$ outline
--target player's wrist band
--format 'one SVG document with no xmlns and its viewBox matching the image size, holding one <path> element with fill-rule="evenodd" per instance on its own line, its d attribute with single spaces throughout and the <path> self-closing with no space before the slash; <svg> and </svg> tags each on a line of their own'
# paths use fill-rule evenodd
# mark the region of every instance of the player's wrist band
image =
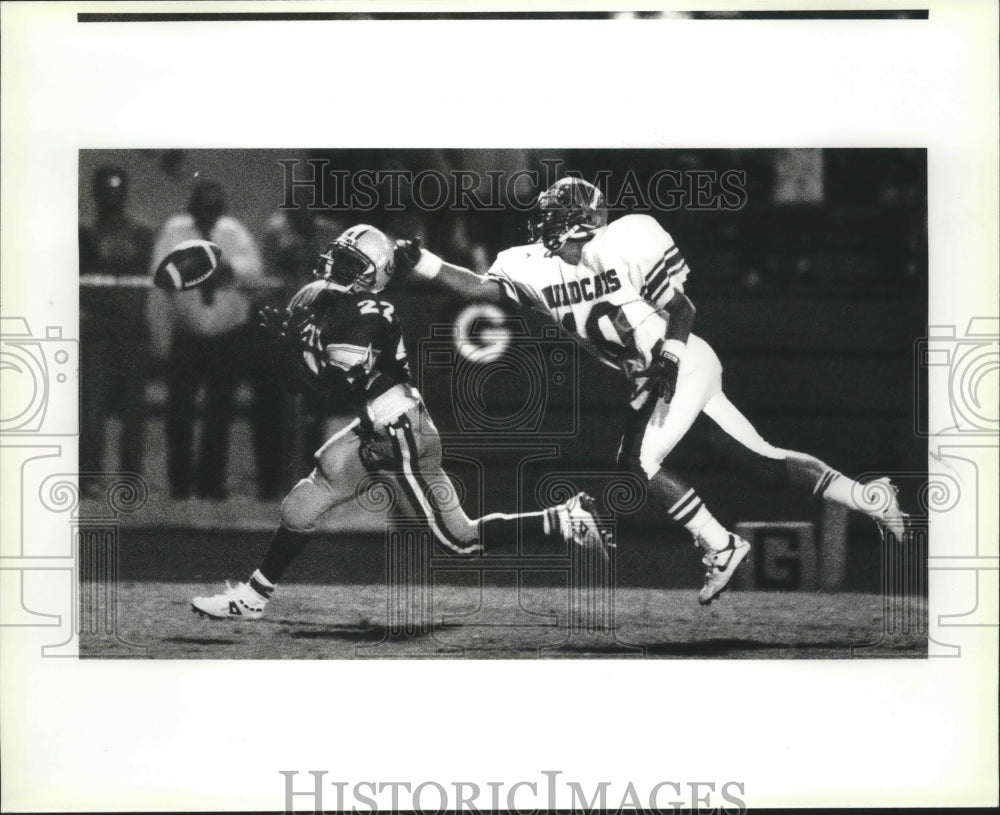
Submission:
<svg viewBox="0 0 1000 815">
<path fill-rule="evenodd" d="M 443 262 L 441 258 L 425 249 L 422 249 L 420 259 L 413 268 L 416 274 L 427 279 L 433 279 L 440 272 Z"/>
<path fill-rule="evenodd" d="M 687 345 L 680 340 L 672 339 L 667 339 L 662 346 L 662 353 L 672 355 L 678 360 L 682 358 Z"/>
</svg>

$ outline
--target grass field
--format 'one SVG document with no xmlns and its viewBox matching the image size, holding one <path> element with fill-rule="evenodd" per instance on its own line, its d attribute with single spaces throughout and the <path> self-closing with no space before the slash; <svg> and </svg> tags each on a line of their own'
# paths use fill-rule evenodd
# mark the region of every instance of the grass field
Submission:
<svg viewBox="0 0 1000 815">
<path fill-rule="evenodd" d="M 119 655 L 152 658 L 346 659 L 361 658 L 513 658 L 606 657 L 770 659 L 779 658 L 840 658 L 926 655 L 926 607 L 922 600 L 886 600 L 873 594 L 729 592 L 709 608 L 699 607 L 694 590 L 622 588 L 615 591 L 613 624 L 593 632 L 571 630 L 566 588 L 437 585 L 425 595 L 424 614 L 408 617 L 409 628 L 391 609 L 384 584 L 327 585 L 291 584 L 283 587 L 262 621 L 205 621 L 190 611 L 189 598 L 217 588 L 193 583 L 125 582 L 118 587 L 118 637 L 138 648 L 110 648 L 109 636 L 82 635 L 81 656 Z"/>
<path fill-rule="evenodd" d="M 81 585 L 81 656 L 184 659 L 524 658 L 595 657 L 772 659 L 777 658 L 847 658 L 871 655 L 919 657 L 927 654 L 927 604 L 920 595 L 886 599 L 878 592 L 748 591 L 734 586 L 708 608 L 696 602 L 703 569 L 696 553 L 682 539 L 668 544 L 634 541 L 617 549 L 614 572 L 604 584 L 573 576 L 565 560 L 524 557 L 455 558 L 426 549 L 427 562 L 410 562 L 407 580 L 390 580 L 389 575 L 399 576 L 400 554 L 416 551 L 405 546 L 392 557 L 384 534 L 360 533 L 322 537 L 310 544 L 290 569 L 262 621 L 207 621 L 190 611 L 191 597 L 221 592 L 224 579 L 246 579 L 268 546 L 269 532 L 154 528 L 123 530 L 114 579 L 84 580 Z"/>
</svg>

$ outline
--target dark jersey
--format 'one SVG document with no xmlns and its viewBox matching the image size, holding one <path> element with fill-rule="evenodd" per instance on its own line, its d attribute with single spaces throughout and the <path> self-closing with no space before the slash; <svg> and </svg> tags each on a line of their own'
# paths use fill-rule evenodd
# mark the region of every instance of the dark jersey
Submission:
<svg viewBox="0 0 1000 815">
<path fill-rule="evenodd" d="M 377 397 L 396 385 L 410 382 L 408 363 L 400 326 L 391 303 L 372 293 L 345 293 L 334 290 L 324 280 L 317 280 L 302 288 L 291 300 L 288 307 L 291 312 L 298 306 L 307 306 L 312 315 L 300 338 L 300 357 L 295 362 L 302 366 L 302 373 L 342 405 L 360 413 L 367 402 Z"/>
</svg>

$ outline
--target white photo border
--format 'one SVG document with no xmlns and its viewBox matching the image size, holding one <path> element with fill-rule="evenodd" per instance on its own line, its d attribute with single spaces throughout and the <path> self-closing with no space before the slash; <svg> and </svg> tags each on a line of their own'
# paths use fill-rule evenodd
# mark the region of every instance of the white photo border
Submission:
<svg viewBox="0 0 1000 815">
<path fill-rule="evenodd" d="M 682 19 L 284 22 L 77 23 L 76 13 L 399 10 L 399 3 L 2 3 L 2 314 L 24 317 L 35 332 L 60 325 L 64 337 L 77 338 L 77 158 L 79 149 L 215 147 L 927 147 L 929 181 L 930 324 L 966 330 L 972 318 L 997 318 L 998 128 L 997 9 L 990 1 L 809 3 L 808 8 L 928 8 L 928 20 L 695 21 Z M 184 662 L 42 659 L 45 628 L 1 627 L 3 686 L 0 720 L 6 810 L 277 810 L 284 806 L 284 770 L 326 770 L 330 780 L 540 781 L 542 770 L 557 770 L 589 787 L 602 780 L 646 790 L 663 781 L 743 782 L 748 806 L 958 806 L 997 803 L 997 662 L 996 609 L 997 509 L 992 499 L 974 520 L 981 558 L 931 573 L 931 632 L 961 649 L 958 658 L 888 661 L 486 661 Z M 23 506 L 23 517 L 2 521 L 4 570 L 24 553 L 28 536 L 66 536 L 31 494 L 19 494 L 21 470 L 4 464 L 3 505 Z M 982 496 L 996 495 L 996 437 L 940 442 L 964 447 L 980 473 Z M 75 439 L 39 440 L 38 449 L 56 448 L 44 472 L 75 471 Z M 669 10 L 802 7 L 788 2 L 734 3 L 660 3 Z M 931 425 L 947 428 L 949 382 L 932 380 Z M 406 3 L 406 11 L 484 10 L 484 4 Z M 446 117 L 438 93 L 455 99 L 462 113 Z M 941 615 L 967 615 L 968 625 L 941 625 Z M 7 596 L 3 621 L 21 612 Z"/>
</svg>

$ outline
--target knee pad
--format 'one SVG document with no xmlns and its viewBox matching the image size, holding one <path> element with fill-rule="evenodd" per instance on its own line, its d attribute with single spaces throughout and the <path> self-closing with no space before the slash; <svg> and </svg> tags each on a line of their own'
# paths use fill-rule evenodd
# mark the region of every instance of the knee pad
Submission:
<svg viewBox="0 0 1000 815">
<path fill-rule="evenodd" d="M 331 507 L 328 499 L 329 491 L 324 489 L 318 481 L 325 477 L 314 470 L 310 476 L 301 480 L 288 494 L 282 502 L 280 510 L 281 524 L 293 532 L 308 533 L 314 530 L 319 520 Z"/>
</svg>

